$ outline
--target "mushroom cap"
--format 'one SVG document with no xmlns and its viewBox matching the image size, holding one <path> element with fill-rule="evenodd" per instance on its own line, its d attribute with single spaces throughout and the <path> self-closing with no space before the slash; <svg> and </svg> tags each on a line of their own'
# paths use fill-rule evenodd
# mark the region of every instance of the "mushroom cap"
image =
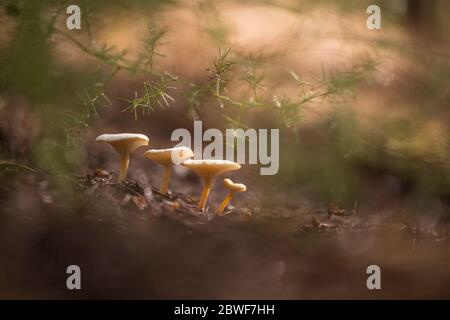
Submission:
<svg viewBox="0 0 450 320">
<path fill-rule="evenodd" d="M 150 139 L 145 135 L 141 134 L 125 133 L 119 134 L 103 134 L 97 137 L 96 141 L 100 142 L 104 142 L 108 143 L 122 156 L 128 155 L 133 152 L 139 147 L 148 145 Z"/>
<path fill-rule="evenodd" d="M 173 147 L 175 148 L 159 149 L 151 149 L 146 151 L 143 155 L 160 164 L 165 165 L 175 164 L 176 165 L 180 164 L 187 159 L 194 156 L 193 152 L 190 148 L 184 147 Z"/>
<path fill-rule="evenodd" d="M 247 186 L 241 183 L 234 183 L 231 179 L 227 178 L 223 180 L 223 184 L 226 188 L 236 192 L 245 192 L 247 188 L 245 187 Z"/>
<path fill-rule="evenodd" d="M 200 176 L 206 178 L 215 176 L 224 172 L 229 171 L 240 169 L 241 167 L 239 164 L 232 161 L 224 160 L 212 160 L 208 159 L 200 160 L 194 160 L 190 159 L 185 161 L 181 164 L 186 167 L 187 167 L 195 172 Z"/>
</svg>

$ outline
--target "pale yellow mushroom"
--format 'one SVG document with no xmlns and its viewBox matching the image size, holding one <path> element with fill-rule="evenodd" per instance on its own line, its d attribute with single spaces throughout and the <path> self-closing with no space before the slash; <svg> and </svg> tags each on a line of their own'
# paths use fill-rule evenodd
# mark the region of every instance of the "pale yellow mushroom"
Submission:
<svg viewBox="0 0 450 320">
<path fill-rule="evenodd" d="M 211 188 L 214 177 L 224 172 L 229 171 L 236 170 L 242 167 L 237 163 L 226 160 L 186 160 L 181 164 L 192 170 L 198 175 L 204 179 L 204 185 L 200 200 L 198 206 L 202 210 L 204 210 Z"/>
<path fill-rule="evenodd" d="M 174 147 L 176 148 L 160 149 L 151 149 L 145 152 L 144 155 L 145 156 L 159 164 L 163 165 L 165 168 L 164 174 L 162 182 L 160 186 L 159 193 L 166 194 L 168 190 L 171 174 L 172 169 L 172 165 L 176 165 L 180 164 L 185 160 L 194 156 L 192 150 L 186 147 Z"/>
<path fill-rule="evenodd" d="M 142 134 L 122 133 L 120 134 L 103 134 L 97 137 L 95 141 L 101 142 L 105 142 L 111 145 L 119 154 L 121 159 L 119 173 L 118 178 L 118 182 L 124 181 L 127 176 L 129 161 L 130 154 L 134 152 L 138 148 L 142 146 L 148 146 L 149 140 L 147 136 Z"/>
<path fill-rule="evenodd" d="M 230 191 L 226 198 L 223 201 L 220 206 L 216 209 L 216 213 L 220 215 L 222 215 L 224 210 L 236 192 L 245 192 L 247 187 L 243 184 L 239 183 L 233 183 L 232 179 L 227 178 L 223 180 L 223 184 L 225 188 L 229 189 Z"/>
</svg>

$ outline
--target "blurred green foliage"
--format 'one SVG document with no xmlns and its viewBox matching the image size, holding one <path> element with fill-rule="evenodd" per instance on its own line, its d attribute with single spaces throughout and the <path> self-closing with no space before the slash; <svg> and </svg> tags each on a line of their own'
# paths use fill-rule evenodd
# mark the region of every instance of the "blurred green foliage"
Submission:
<svg viewBox="0 0 450 320">
<path fill-rule="evenodd" d="M 123 54 L 106 45 L 97 49 L 84 44 L 75 37 L 56 27 L 57 18 L 65 14 L 65 10 L 72 2 L 55 0 L 31 1 L 14 0 L 1 2 L 1 10 L 14 21 L 14 33 L 9 42 L 0 44 L 0 93 L 4 98 L 18 96 L 24 97 L 33 111 L 37 113 L 44 129 L 40 138 L 33 147 L 30 161 L 36 166 L 49 172 L 56 183 L 64 190 L 71 185 L 65 182 L 68 173 L 73 173 L 84 160 L 83 153 L 76 148 L 76 140 L 92 119 L 98 117 L 97 106 L 111 103 L 104 93 L 103 88 L 120 68 L 138 68 L 134 65 L 123 64 Z M 54 38 L 58 33 L 65 36 L 82 50 L 110 66 L 113 71 L 108 72 L 101 69 L 81 70 L 75 66 L 70 66 L 58 63 L 57 54 L 54 49 Z M 163 4 L 170 4 L 170 1 L 135 1 L 131 3 L 120 1 L 94 1 L 80 1 L 83 28 L 89 29 L 93 15 L 105 9 L 127 10 L 138 7 L 152 10 Z M 148 68 L 152 61 L 146 60 L 138 63 Z M 10 158 L 8 151 L 2 148 L 2 153 L 5 158 Z M 145 50 L 152 50 L 151 45 Z"/>
</svg>

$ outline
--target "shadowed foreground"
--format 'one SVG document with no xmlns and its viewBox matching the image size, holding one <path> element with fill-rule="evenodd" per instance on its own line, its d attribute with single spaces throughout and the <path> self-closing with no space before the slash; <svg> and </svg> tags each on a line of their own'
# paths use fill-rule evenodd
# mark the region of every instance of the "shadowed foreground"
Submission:
<svg viewBox="0 0 450 320">
<path fill-rule="evenodd" d="M 237 299 L 382 298 L 448 298 L 450 294 L 450 256 L 448 238 L 443 232 L 427 234 L 400 224 L 387 217 L 371 224 L 370 216 L 362 210 L 349 217 L 333 217 L 329 220 L 317 214 L 316 220 L 322 220 L 320 227 L 309 223 L 311 215 L 276 215 L 276 209 L 266 213 L 262 210 L 251 217 L 234 209 L 223 217 L 215 217 L 209 213 L 204 216 L 186 212 L 186 208 L 174 206 L 177 196 L 185 207 L 185 195 L 175 194 L 170 201 L 154 193 L 146 208 L 139 210 L 140 203 L 126 194 L 140 195 L 132 189 L 114 184 L 79 190 L 75 199 L 68 199 L 67 203 L 55 203 L 46 192 L 44 187 L 36 188 L 35 178 L 31 175 L 25 175 L 20 183 L 16 182 L 4 199 L 5 207 L 1 215 L 0 240 L 1 251 L 0 298 L 132 298 Z M 366 287 L 366 267 L 371 264 L 381 265 L 382 274 L 382 291 L 369 291 Z M 80 265 L 82 272 L 82 291 L 70 291 L 66 289 L 66 267 L 72 264 Z M 20 202 L 20 208 L 14 206 L 14 195 L 28 196 L 29 200 Z"/>
</svg>

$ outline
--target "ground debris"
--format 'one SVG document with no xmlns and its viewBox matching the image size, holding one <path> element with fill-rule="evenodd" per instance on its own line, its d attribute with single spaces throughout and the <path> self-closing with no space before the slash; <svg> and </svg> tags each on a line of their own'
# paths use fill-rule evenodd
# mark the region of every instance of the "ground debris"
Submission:
<svg viewBox="0 0 450 320">
<path fill-rule="evenodd" d="M 149 204 L 144 196 L 138 195 L 140 196 L 134 195 L 131 198 L 133 203 L 135 204 L 138 209 L 142 211 L 146 209 L 149 205 Z"/>
<path fill-rule="evenodd" d="M 144 188 L 139 185 L 136 181 L 127 179 L 128 180 L 123 181 L 123 183 L 117 185 L 125 187 L 127 192 L 131 193 L 138 196 L 144 196 Z"/>
<path fill-rule="evenodd" d="M 339 231 L 339 227 L 335 224 L 327 223 L 320 222 L 316 216 L 312 214 L 312 223 L 310 224 L 305 224 L 299 227 L 298 233 L 299 232 L 324 232 L 335 231 Z"/>
<path fill-rule="evenodd" d="M 303 224 L 298 228 L 298 232 L 328 232 L 332 231 L 335 232 L 340 233 L 346 230 L 358 230 L 357 226 L 353 224 L 348 220 L 351 216 L 355 215 L 358 209 L 358 203 L 356 200 L 351 211 L 341 208 L 333 202 L 329 202 L 326 210 L 322 210 L 309 212 L 311 216 L 312 223 L 308 224 Z M 327 214 L 327 220 L 330 221 L 334 217 L 336 217 L 333 222 L 334 223 L 320 221 L 317 216 L 319 214 Z"/>
<path fill-rule="evenodd" d="M 359 203 L 355 200 L 352 210 L 348 211 L 344 208 L 340 208 L 337 204 L 333 202 L 329 202 L 326 210 L 323 210 L 311 211 L 305 213 L 316 214 L 327 214 L 328 221 L 329 220 L 333 217 L 347 217 L 352 216 L 356 214 L 359 206 Z"/>
<path fill-rule="evenodd" d="M 96 169 L 94 176 L 100 178 L 104 178 L 110 180 L 108 179 L 112 178 L 112 173 L 109 172 L 103 169 Z"/>
<path fill-rule="evenodd" d="M 165 194 L 160 193 L 159 190 L 149 185 L 141 185 L 136 181 L 128 179 L 121 183 L 115 182 L 111 173 L 103 169 L 97 169 L 93 175 L 87 175 L 83 177 L 79 177 L 76 182 L 77 186 L 83 190 L 85 195 L 104 200 L 109 203 L 116 203 L 120 211 L 127 210 L 136 211 L 142 213 L 148 212 L 155 217 L 164 217 L 178 221 L 190 227 L 206 224 L 214 220 L 221 221 L 251 221 L 253 216 L 250 208 L 237 208 L 229 206 L 224 216 L 219 218 L 209 206 L 203 211 L 197 207 L 198 199 L 194 199 L 184 193 L 172 192 Z"/>
<path fill-rule="evenodd" d="M 358 207 L 358 202 L 356 201 L 355 200 L 354 205 L 352 210 L 348 212 L 345 208 L 343 209 L 338 207 L 338 205 L 333 202 L 330 202 L 328 205 L 327 209 L 328 219 L 329 219 L 333 216 L 343 217 L 350 216 L 356 214 Z"/>
<path fill-rule="evenodd" d="M 99 185 L 103 185 L 114 184 L 113 180 L 112 173 L 102 169 L 96 169 L 96 170 L 93 176 L 89 174 L 85 176 L 78 177 L 76 182 L 77 186 L 83 189 L 87 189 L 88 192 L 91 189 L 95 190 L 98 186 Z"/>
<path fill-rule="evenodd" d="M 253 217 L 253 213 L 251 211 L 248 207 L 237 208 L 233 206 L 229 205 L 228 207 L 220 217 L 225 219 L 229 221 L 239 222 L 242 221 L 252 221 Z"/>
</svg>

